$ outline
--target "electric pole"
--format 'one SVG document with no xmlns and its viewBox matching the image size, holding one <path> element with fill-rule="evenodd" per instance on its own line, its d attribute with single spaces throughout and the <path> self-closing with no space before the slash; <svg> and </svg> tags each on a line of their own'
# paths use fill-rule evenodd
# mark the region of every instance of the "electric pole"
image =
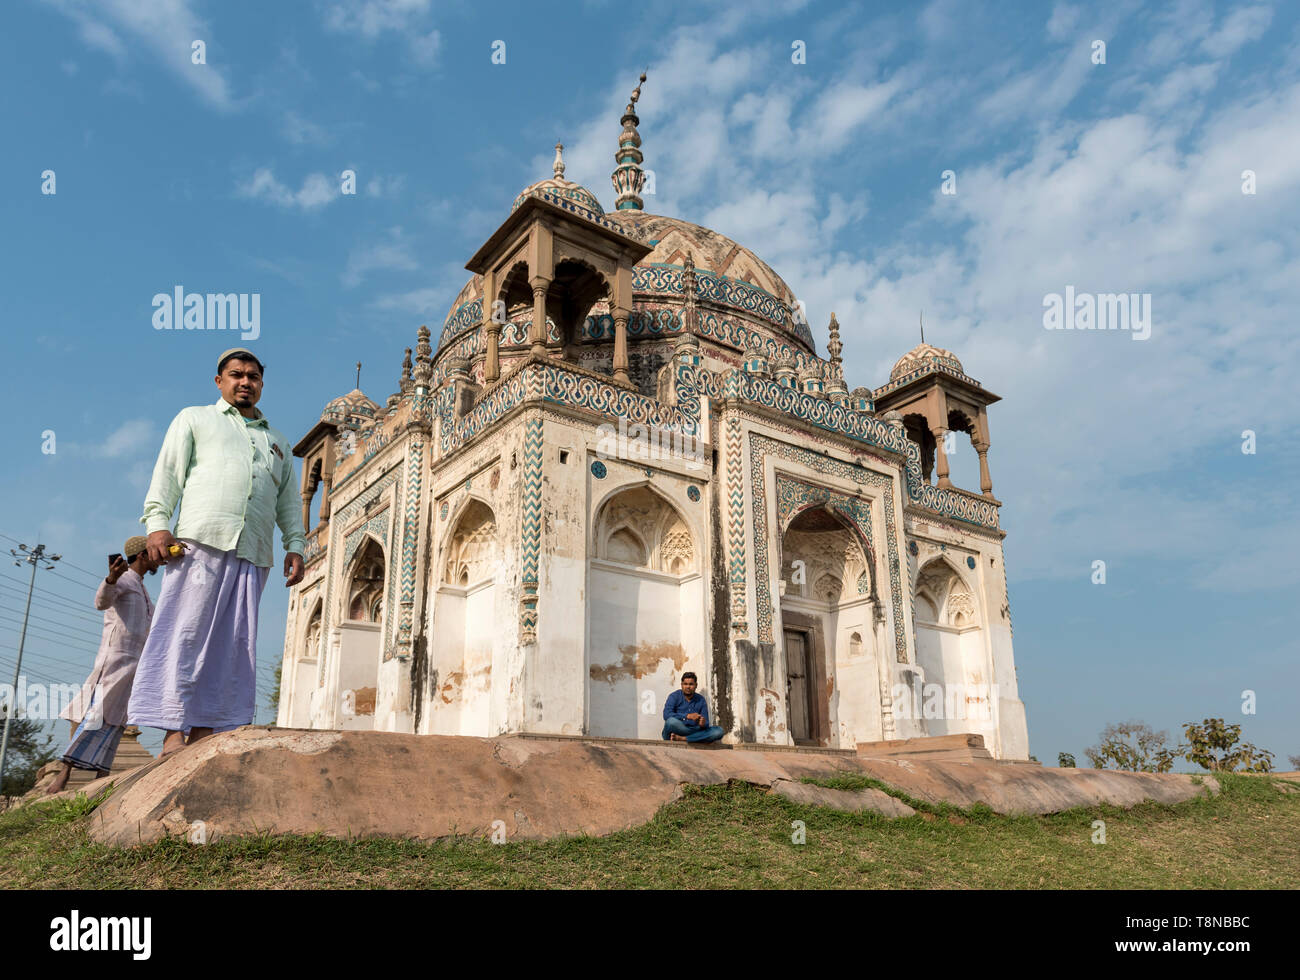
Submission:
<svg viewBox="0 0 1300 980">
<path fill-rule="evenodd" d="M 5 719 L 3 735 L 0 739 L 0 785 L 2 787 L 11 725 L 17 712 L 17 696 L 19 688 L 23 653 L 29 613 L 37 567 L 44 561 L 46 569 L 53 569 L 56 561 L 60 560 L 61 556 L 56 554 L 47 557 L 44 553 L 44 545 L 38 543 L 34 550 L 28 551 L 27 546 L 20 543 L 19 547 L 23 554 L 10 549 L 11 554 L 16 558 L 14 565 L 20 565 L 25 561 L 31 565 L 31 576 L 18 648 L 12 692 Z"/>
</svg>

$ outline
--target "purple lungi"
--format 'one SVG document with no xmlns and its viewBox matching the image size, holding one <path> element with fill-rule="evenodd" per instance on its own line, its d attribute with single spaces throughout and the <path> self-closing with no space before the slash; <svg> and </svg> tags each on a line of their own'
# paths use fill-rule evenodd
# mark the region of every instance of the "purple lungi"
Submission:
<svg viewBox="0 0 1300 980">
<path fill-rule="evenodd" d="M 128 724 L 185 732 L 196 726 L 227 730 L 253 722 L 256 699 L 256 644 L 258 605 L 270 570 L 236 556 L 235 549 L 224 552 L 188 539 L 186 554 L 167 563 L 148 639 L 141 652 L 128 707 Z"/>
</svg>

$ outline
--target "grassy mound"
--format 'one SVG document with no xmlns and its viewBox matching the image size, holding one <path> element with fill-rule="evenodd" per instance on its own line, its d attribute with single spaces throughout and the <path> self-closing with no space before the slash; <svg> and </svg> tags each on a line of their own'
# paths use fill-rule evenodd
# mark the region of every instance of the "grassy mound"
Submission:
<svg viewBox="0 0 1300 980">
<path fill-rule="evenodd" d="M 495 845 L 479 834 L 428 843 L 383 839 L 341 840 L 319 836 L 257 836 L 195 845 L 181 838 L 119 850 L 92 842 L 87 833 L 87 816 L 97 801 L 47 801 L 0 813 L 0 887 L 95 888 L 686 888 L 1292 888 L 1300 876 L 1300 785 L 1262 776 L 1219 775 L 1222 794 L 1171 805 L 1148 803 L 1126 811 L 1103 805 L 1044 817 L 1001 817 L 982 807 L 967 809 L 923 804 L 862 776 L 818 781 L 839 789 L 881 788 L 917 808 L 917 816 L 896 820 L 800 805 L 747 784 L 687 789 L 683 799 L 661 810 L 649 824 L 603 838 L 586 837 Z M 1097 820 L 1104 821 L 1106 844 L 1093 843 Z M 802 821 L 805 843 L 793 843 L 798 821 Z"/>
</svg>

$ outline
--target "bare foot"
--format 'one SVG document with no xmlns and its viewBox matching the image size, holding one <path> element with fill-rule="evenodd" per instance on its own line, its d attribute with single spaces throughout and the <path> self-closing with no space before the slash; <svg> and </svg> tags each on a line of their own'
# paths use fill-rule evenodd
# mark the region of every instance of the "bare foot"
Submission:
<svg viewBox="0 0 1300 980">
<path fill-rule="evenodd" d="M 46 795 L 53 795 L 59 793 L 65 788 L 71 772 L 72 766 L 65 763 L 63 768 L 55 778 L 46 791 Z"/>
<path fill-rule="evenodd" d="M 212 735 L 214 730 L 210 727 L 200 727 L 196 726 L 191 729 L 189 737 L 186 744 L 192 744 Z"/>
<path fill-rule="evenodd" d="M 159 758 L 163 758 L 181 749 L 185 746 L 185 738 L 183 732 L 179 731 L 167 731 Z"/>
<path fill-rule="evenodd" d="M 687 741 L 686 737 L 676 733 L 670 733 L 670 739 L 673 741 Z"/>
</svg>

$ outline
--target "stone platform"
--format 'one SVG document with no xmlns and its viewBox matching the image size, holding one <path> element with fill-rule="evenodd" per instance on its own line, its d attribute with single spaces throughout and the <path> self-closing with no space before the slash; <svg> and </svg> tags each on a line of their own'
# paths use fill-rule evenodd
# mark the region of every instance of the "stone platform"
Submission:
<svg viewBox="0 0 1300 980">
<path fill-rule="evenodd" d="M 1149 799 L 1173 804 L 1219 788 L 1209 776 L 1198 786 L 1188 776 L 1089 770 L 1061 770 L 992 762 L 869 757 L 835 750 L 759 750 L 746 746 L 707 748 L 688 744 L 576 737 L 516 735 L 486 738 L 248 727 L 215 736 L 119 777 L 109 776 L 80 790 L 91 794 L 114 782 L 114 793 L 90 816 L 90 834 L 102 842 L 125 846 L 155 841 L 170 833 L 206 839 L 264 832 L 355 837 L 379 836 L 429 840 L 460 834 L 487 835 L 500 820 L 508 839 L 540 839 L 579 834 L 603 835 L 646 823 L 661 807 L 682 796 L 682 786 L 744 781 L 802 802 L 906 817 L 914 811 L 894 797 L 874 789 L 851 793 L 802 784 L 801 778 L 853 773 L 873 777 L 917 800 L 965 806 L 982 802 L 1001 814 L 1037 814 L 1102 803 L 1128 807 Z"/>
</svg>

